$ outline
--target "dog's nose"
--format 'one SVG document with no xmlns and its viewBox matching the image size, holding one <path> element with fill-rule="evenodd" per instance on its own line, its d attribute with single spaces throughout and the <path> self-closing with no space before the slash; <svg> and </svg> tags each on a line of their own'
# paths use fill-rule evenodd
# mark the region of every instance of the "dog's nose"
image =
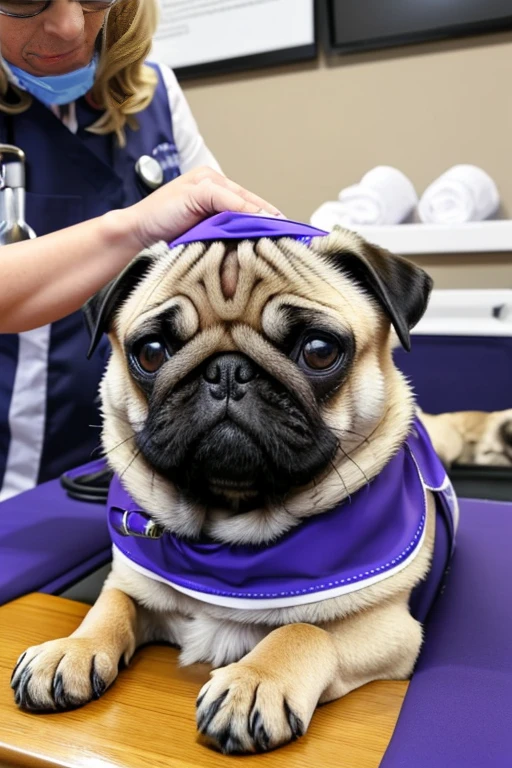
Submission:
<svg viewBox="0 0 512 768">
<path fill-rule="evenodd" d="M 204 380 L 209 384 L 209 391 L 213 398 L 219 400 L 230 398 L 240 400 L 245 394 L 248 384 L 254 380 L 257 374 L 254 364 L 244 355 L 233 353 L 225 353 L 215 357 L 208 362 L 203 373 Z"/>
</svg>

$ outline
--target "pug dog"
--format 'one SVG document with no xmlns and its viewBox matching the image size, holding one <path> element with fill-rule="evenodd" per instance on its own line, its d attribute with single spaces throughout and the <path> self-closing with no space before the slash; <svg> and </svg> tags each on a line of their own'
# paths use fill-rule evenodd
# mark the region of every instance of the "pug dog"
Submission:
<svg viewBox="0 0 512 768">
<path fill-rule="evenodd" d="M 450 488 L 441 474 L 426 484 L 407 441 L 423 439 L 411 389 L 391 359 L 395 336 L 409 348 L 409 332 L 425 311 L 432 285 L 430 277 L 418 267 L 370 244 L 342 229 L 327 236 L 304 239 L 287 236 L 189 242 L 172 248 L 161 244 L 142 253 L 118 279 L 89 303 L 87 312 L 94 342 L 107 330 L 113 348 L 101 389 L 104 420 L 103 447 L 118 486 L 108 505 L 114 541 L 113 565 L 100 597 L 72 636 L 29 648 L 19 659 L 11 680 L 17 705 L 29 710 L 62 710 L 80 706 L 102 695 L 114 683 L 120 662 L 128 663 L 139 645 L 164 640 L 181 647 L 180 663 L 209 662 L 214 670 L 197 698 L 197 727 L 212 745 L 228 754 L 268 751 L 305 734 L 317 704 L 331 701 L 372 680 L 409 678 L 422 645 L 422 623 L 411 614 L 411 595 L 430 572 L 438 519 L 436 493 Z M 395 556 L 360 565 L 369 540 L 387 525 L 400 501 L 402 474 L 414 485 L 411 541 L 393 528 Z M 462 454 L 470 438 L 455 420 L 450 439 L 435 416 L 431 426 L 448 463 Z M 510 421 L 492 434 L 510 458 Z M 350 573 L 337 557 L 358 555 Z M 452 524 L 456 526 L 456 502 L 451 498 Z"/>
<path fill-rule="evenodd" d="M 425 425 L 437 453 L 447 468 L 455 465 L 474 466 L 512 467 L 512 409 L 490 413 L 479 411 L 462 411 L 453 413 L 429 414 L 419 411 L 420 418 Z"/>
</svg>

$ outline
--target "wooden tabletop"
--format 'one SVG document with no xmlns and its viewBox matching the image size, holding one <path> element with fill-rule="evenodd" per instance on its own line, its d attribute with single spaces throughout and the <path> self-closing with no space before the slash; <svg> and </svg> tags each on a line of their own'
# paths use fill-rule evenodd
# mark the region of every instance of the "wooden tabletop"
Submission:
<svg viewBox="0 0 512 768">
<path fill-rule="evenodd" d="M 375 682 L 317 710 L 306 736 L 291 745 L 268 754 L 238 758 L 221 756 L 198 741 L 195 726 L 195 701 L 199 688 L 208 677 L 208 668 L 202 665 L 181 669 L 176 665 L 177 651 L 165 646 L 146 647 L 137 653 L 129 669 L 122 671 L 114 686 L 99 700 L 73 712 L 45 715 L 27 714 L 16 709 L 9 683 L 12 668 L 17 658 L 28 646 L 67 635 L 74 630 L 88 609 L 87 605 L 41 594 L 34 594 L 0 607 L 0 766 L 40 768 L 66 767 L 75 768 L 226 768 L 242 761 L 244 768 L 252 766 L 298 768 L 377 768 L 391 736 L 407 686 L 405 682 Z"/>
</svg>

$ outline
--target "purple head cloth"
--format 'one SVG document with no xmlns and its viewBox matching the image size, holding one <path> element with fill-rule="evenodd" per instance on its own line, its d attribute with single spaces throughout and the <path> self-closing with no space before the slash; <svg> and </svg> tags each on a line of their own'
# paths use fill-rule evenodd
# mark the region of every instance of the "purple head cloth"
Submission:
<svg viewBox="0 0 512 768">
<path fill-rule="evenodd" d="M 231 239 L 240 240 L 264 237 L 276 238 L 281 237 L 290 237 L 308 242 L 314 237 L 327 235 L 328 233 L 309 225 L 281 218 L 232 212 L 223 212 L 207 219 L 191 229 L 176 240 L 170 243 L 170 247 L 202 241 L 227 240 Z"/>
</svg>

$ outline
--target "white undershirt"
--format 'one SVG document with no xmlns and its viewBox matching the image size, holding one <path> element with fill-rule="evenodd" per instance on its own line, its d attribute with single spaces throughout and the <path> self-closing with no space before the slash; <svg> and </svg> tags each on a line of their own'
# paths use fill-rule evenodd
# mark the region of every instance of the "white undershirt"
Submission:
<svg viewBox="0 0 512 768">
<path fill-rule="evenodd" d="M 191 111 L 190 107 L 173 71 L 165 65 L 159 65 L 167 91 L 172 117 L 174 137 L 180 157 L 180 169 L 184 173 L 196 167 L 206 165 L 220 172 L 221 169 L 215 158 L 206 145 Z"/>
</svg>

